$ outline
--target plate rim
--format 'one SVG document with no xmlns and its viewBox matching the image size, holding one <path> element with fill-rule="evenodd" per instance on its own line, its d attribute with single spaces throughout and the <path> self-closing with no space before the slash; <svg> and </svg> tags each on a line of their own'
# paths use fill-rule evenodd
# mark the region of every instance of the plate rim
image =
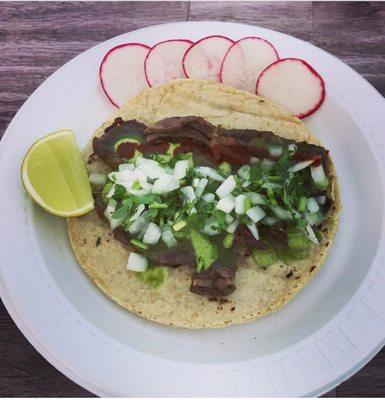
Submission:
<svg viewBox="0 0 385 400">
<path fill-rule="evenodd" d="M 382 101 L 384 100 L 380 93 L 358 73 L 342 61 L 335 56 L 321 49 L 310 43 L 287 34 L 257 26 L 253 26 L 248 24 L 216 21 L 182 21 L 177 22 L 154 25 L 129 32 L 111 38 L 105 41 L 99 43 L 84 51 L 70 60 L 49 76 L 28 98 L 20 108 L 11 121 L 6 130 L 0 143 L 0 158 L 6 146 L 13 125 L 25 108 L 37 93 L 50 83 L 52 77 L 60 72 L 62 74 L 66 67 L 80 57 L 86 56 L 88 52 L 95 51 L 98 47 L 102 47 L 110 42 L 123 38 L 128 34 L 161 26 L 170 25 L 192 25 L 206 23 L 214 23 L 236 25 L 240 25 L 255 28 L 261 31 L 272 32 L 278 33 L 292 39 L 293 38 L 315 48 L 318 52 L 320 51 L 331 57 L 351 70 L 361 82 L 365 82 L 366 86 Z M 83 381 L 77 376 L 73 375 L 71 370 L 63 363 L 61 368 L 57 365 L 62 363 L 62 360 L 58 359 L 45 348 L 45 344 L 40 342 L 22 319 L 14 305 L 3 284 L 1 270 L 0 271 L 0 293 L 6 308 L 14 321 L 23 334 L 36 350 L 41 354 L 53 365 L 66 376 L 81 386 L 94 393 L 102 396 L 106 395 L 103 389 L 97 388 L 94 384 Z M 348 371 L 346 374 L 331 382 L 326 387 L 322 387 L 310 393 L 314 393 L 318 394 L 323 393 L 349 377 L 357 371 L 378 352 L 385 343 L 385 336 L 376 349 L 358 363 L 353 370 Z M 384 223 L 382 226 L 380 242 L 384 234 Z M 360 285 L 355 296 L 363 286 L 365 279 Z M 376 254 L 376 258 L 379 251 L 378 247 Z M 348 302 L 341 311 L 349 304 Z M 383 179 L 383 174 L 380 175 Z"/>
</svg>

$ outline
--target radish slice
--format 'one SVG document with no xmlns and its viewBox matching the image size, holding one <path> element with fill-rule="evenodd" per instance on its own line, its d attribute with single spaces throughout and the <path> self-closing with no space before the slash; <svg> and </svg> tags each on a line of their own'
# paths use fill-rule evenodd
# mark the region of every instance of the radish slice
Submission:
<svg viewBox="0 0 385 400">
<path fill-rule="evenodd" d="M 272 44 L 266 40 L 258 37 L 246 37 L 233 44 L 228 50 L 222 62 L 220 73 L 220 81 L 225 84 L 254 93 L 257 80 L 262 71 L 268 66 L 279 59 L 278 53 Z"/>
<path fill-rule="evenodd" d="M 182 61 L 184 55 L 186 51 L 193 43 L 192 41 L 183 39 L 175 39 L 161 42 L 157 44 L 148 52 L 144 65 L 145 75 L 149 86 L 152 86 L 172 80 L 185 77 L 183 72 Z"/>
<path fill-rule="evenodd" d="M 318 109 L 324 100 L 325 96 L 325 87 L 324 82 L 320 75 L 304 60 L 293 58 L 285 58 L 277 61 L 266 68 L 261 74 L 258 79 L 256 87 L 256 93 L 273 101 L 287 109 L 299 118 L 303 118 L 310 115 Z"/>
<path fill-rule="evenodd" d="M 189 48 L 184 55 L 182 63 L 183 65 L 183 70 L 187 78 L 198 78 L 219 81 L 219 73 L 221 64 L 224 57 L 229 48 L 234 42 L 230 39 L 226 37 L 218 35 L 203 38 L 191 46 Z"/>
<path fill-rule="evenodd" d="M 100 65 L 99 72 L 100 81 L 103 89 L 110 102 L 117 107 L 121 106 L 131 98 L 139 93 L 143 90 L 148 87 L 143 68 L 144 61 L 150 49 L 148 46 L 137 43 L 127 43 L 115 47 L 108 51 L 104 57 Z"/>
</svg>

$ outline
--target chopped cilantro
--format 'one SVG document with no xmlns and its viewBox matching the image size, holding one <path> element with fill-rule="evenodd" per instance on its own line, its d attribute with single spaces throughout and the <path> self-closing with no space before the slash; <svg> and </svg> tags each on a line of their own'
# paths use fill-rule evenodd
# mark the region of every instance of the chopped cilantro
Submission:
<svg viewBox="0 0 385 400">
<path fill-rule="evenodd" d="M 112 215 L 113 218 L 118 219 L 126 217 L 130 211 L 132 207 L 133 203 L 131 198 L 126 198 L 128 199 L 124 199 L 120 207 L 116 209 L 114 213 Z"/>
<path fill-rule="evenodd" d="M 208 237 L 194 230 L 190 230 L 190 237 L 195 254 L 196 258 L 197 267 L 197 271 L 200 272 L 209 268 L 212 264 L 218 257 L 218 250 L 216 246 L 210 241 Z"/>
<path fill-rule="evenodd" d="M 259 163 L 255 163 L 251 165 L 250 170 L 250 181 L 254 183 L 258 183 L 260 179 L 261 179 L 263 175 L 263 171 Z"/>
<path fill-rule="evenodd" d="M 194 167 L 194 153 L 172 154 L 178 144 L 170 144 L 167 154 L 146 154 L 142 157 L 152 160 L 148 165 L 156 171 L 160 167 L 165 174 L 173 175 L 176 161 L 188 160 L 189 167 L 177 182 L 178 190 L 172 189 L 156 194 L 151 192 L 151 188 L 158 176 L 150 177 L 145 173 L 145 178 L 150 192 L 142 195 L 135 195 L 126 190 L 126 180 L 133 182 L 132 189 L 141 192 L 142 184 L 136 179 L 134 159 L 127 161 L 128 165 L 113 173 L 101 193 L 104 202 L 110 206 L 110 214 L 106 214 L 107 218 L 113 217 L 130 236 L 131 243 L 145 253 L 155 244 L 145 243 L 154 239 L 163 244 L 163 233 L 169 231 L 175 241 L 185 241 L 191 243 L 195 253 L 198 272 L 208 269 L 219 256 L 219 247 L 221 258 L 235 244 L 236 230 L 239 225 L 250 225 L 253 221 L 245 214 L 251 207 L 260 207 L 266 215 L 256 224 L 264 224 L 263 229 L 259 230 L 260 240 L 269 241 L 265 236 L 268 230 L 284 229 L 286 234 L 290 227 L 304 230 L 310 225 L 318 237 L 320 232 L 316 227 L 320 225 L 324 219 L 322 211 L 310 213 L 307 209 L 307 200 L 311 197 L 323 195 L 322 190 L 314 184 L 309 167 L 293 173 L 289 168 L 299 162 L 293 153 L 301 153 L 301 145 L 297 145 L 300 151 L 296 152 L 293 145 L 287 146 L 283 140 L 277 139 L 269 141 L 265 138 L 257 138 L 249 143 L 266 150 L 268 145 L 282 146 L 282 155 L 276 160 L 266 159 L 245 165 L 232 165 L 226 162 L 215 166 L 211 162 L 206 165 L 214 169 L 222 178 L 232 174 L 237 186 L 230 192 L 234 199 L 239 195 L 246 196 L 243 207 L 239 207 L 239 198 L 229 213 L 216 208 L 219 200 L 216 192 L 222 181 L 207 177 Z M 197 181 L 204 176 L 208 181 L 203 192 L 190 197 L 192 201 L 187 202 L 179 189 L 188 186 L 196 192 Z M 281 259 L 300 258 L 306 256 L 305 252 L 288 252 L 288 243 L 275 243 L 273 236 L 272 244 L 280 246 L 279 252 Z M 141 279 L 154 286 L 163 273 L 154 267 L 141 274 Z M 291 238 L 291 248 L 297 238 Z M 113 193 L 111 199 L 106 197 L 109 192 Z M 204 166 L 199 155 L 198 164 Z M 175 180 L 170 183 L 170 187 L 174 188 Z M 99 237 L 95 246 L 100 245 Z M 254 231 L 253 235 L 257 237 L 258 232 Z M 118 174 L 124 172 L 123 177 Z"/>
<path fill-rule="evenodd" d="M 150 158 L 162 164 L 166 164 L 170 162 L 172 158 L 173 157 L 169 154 L 155 154 L 150 157 Z"/>
<path fill-rule="evenodd" d="M 283 151 L 281 156 L 279 159 L 274 165 L 271 171 L 272 174 L 277 175 L 283 177 L 287 176 L 288 172 L 288 168 L 294 164 L 294 163 L 290 158 L 290 153 L 287 147 L 287 146 L 283 148 Z"/>
<path fill-rule="evenodd" d="M 115 184 L 115 190 L 113 195 L 113 199 L 116 200 L 120 200 L 125 198 L 126 194 L 126 188 L 123 186 L 119 184 Z"/>
<path fill-rule="evenodd" d="M 137 196 L 133 195 L 131 196 L 132 200 L 135 204 L 150 204 L 154 203 L 159 202 L 161 201 L 161 197 L 159 195 L 155 194 L 147 194 L 143 195 L 139 195 Z"/>
<path fill-rule="evenodd" d="M 217 223 L 219 230 L 225 229 L 227 225 L 226 220 L 226 213 L 220 210 L 216 209 L 215 208 L 212 212 L 212 214 L 215 219 L 215 220 Z"/>
<path fill-rule="evenodd" d="M 160 209 L 158 209 L 153 208 L 148 210 L 147 215 L 149 219 L 153 220 L 157 217 L 159 210 Z"/>
</svg>

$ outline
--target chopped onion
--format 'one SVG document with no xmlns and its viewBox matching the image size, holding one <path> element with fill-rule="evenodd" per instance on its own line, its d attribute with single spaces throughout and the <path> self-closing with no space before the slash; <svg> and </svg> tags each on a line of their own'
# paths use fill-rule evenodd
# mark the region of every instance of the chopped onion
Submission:
<svg viewBox="0 0 385 400">
<path fill-rule="evenodd" d="M 114 195 L 115 191 L 115 183 L 111 188 L 106 195 L 107 198 L 110 198 Z"/>
<path fill-rule="evenodd" d="M 129 255 L 126 267 L 127 271 L 128 270 L 139 272 L 143 272 L 146 271 L 148 265 L 148 261 L 146 257 L 142 255 L 132 252 Z"/>
<path fill-rule="evenodd" d="M 221 181 L 222 183 L 225 179 L 217 172 L 213 169 L 209 167 L 207 167 L 201 166 L 201 167 L 194 168 L 196 172 L 204 177 L 208 177 L 216 181 Z"/>
<path fill-rule="evenodd" d="M 168 230 L 164 230 L 161 235 L 161 238 L 168 248 L 175 247 L 173 246 L 177 245 L 177 241 L 174 236 L 171 230 L 169 228 Z"/>
<path fill-rule="evenodd" d="M 121 182 L 134 181 L 135 179 L 135 172 L 131 170 L 127 169 L 121 172 L 117 172 L 115 176 L 116 176 L 116 182 Z"/>
<path fill-rule="evenodd" d="M 250 208 L 246 211 L 246 215 L 255 223 L 256 223 L 266 216 L 266 214 L 262 208 L 261 208 L 257 205 L 253 206 L 255 207 Z"/>
<path fill-rule="evenodd" d="M 307 225 L 306 229 L 307 235 L 310 241 L 316 244 L 319 244 L 319 242 L 311 226 L 309 225 Z"/>
<path fill-rule="evenodd" d="M 261 162 L 261 159 L 256 157 L 251 157 L 250 159 L 250 163 L 253 164 Z"/>
<path fill-rule="evenodd" d="M 307 201 L 307 208 L 308 212 L 312 214 L 315 213 L 319 210 L 319 206 L 317 202 L 314 198 L 309 198 Z"/>
<path fill-rule="evenodd" d="M 137 236 L 138 239 L 141 240 L 142 240 L 144 235 L 146 232 L 149 222 L 147 222 L 146 225 L 145 224 L 142 230 L 141 230 Z"/>
<path fill-rule="evenodd" d="M 111 230 L 113 230 L 122 224 L 122 223 L 124 219 L 125 218 L 116 219 L 111 216 L 110 221 L 109 219 L 110 225 Z"/>
<path fill-rule="evenodd" d="M 125 188 L 127 192 L 131 192 L 129 191 L 131 190 L 134 183 L 133 181 L 127 181 L 125 182 L 119 182 L 119 185 L 121 185 Z"/>
<path fill-rule="evenodd" d="M 186 186 L 182 188 L 181 191 L 183 194 L 186 202 L 189 203 L 190 203 L 196 200 L 196 198 L 194 190 L 192 186 Z"/>
<path fill-rule="evenodd" d="M 92 186 L 100 188 L 104 186 L 106 183 L 107 178 L 105 174 L 93 173 L 92 171 L 89 176 L 89 181 Z"/>
<path fill-rule="evenodd" d="M 139 218 L 140 214 L 141 215 L 145 208 L 144 204 L 139 204 L 136 209 L 135 213 L 129 218 L 129 221 L 134 221 Z"/>
<path fill-rule="evenodd" d="M 262 187 L 266 189 L 278 189 L 282 188 L 282 184 L 280 184 L 276 182 L 266 182 L 262 184 Z"/>
<path fill-rule="evenodd" d="M 221 198 L 217 204 L 216 207 L 218 209 L 225 212 L 225 213 L 229 213 L 234 209 L 235 203 L 235 197 L 230 194 L 225 197 Z"/>
<path fill-rule="evenodd" d="M 263 220 L 264 223 L 268 225 L 273 225 L 279 221 L 279 219 L 275 217 L 270 216 L 266 216 Z"/>
<path fill-rule="evenodd" d="M 247 224 L 248 229 L 249 229 L 253 236 L 258 242 L 259 238 L 259 233 L 257 227 L 255 223 L 251 223 L 253 224 Z"/>
<path fill-rule="evenodd" d="M 229 224 L 235 219 L 229 214 L 227 214 L 225 218 L 226 223 Z"/>
<path fill-rule="evenodd" d="M 148 177 L 151 179 L 155 179 L 160 177 L 161 176 L 165 173 L 163 168 L 161 167 L 159 163 L 153 160 L 140 157 L 136 160 L 136 165 L 139 170 L 143 171 L 146 175 Z"/>
<path fill-rule="evenodd" d="M 245 213 L 246 209 L 245 205 L 246 195 L 242 194 L 240 195 L 238 195 L 235 199 L 235 213 L 239 215 L 243 215 Z"/>
<path fill-rule="evenodd" d="M 274 206 L 276 207 L 271 207 L 271 209 L 278 218 L 284 220 L 289 220 L 293 219 L 293 217 L 292 213 L 288 210 L 286 210 L 278 206 Z"/>
<path fill-rule="evenodd" d="M 143 228 L 139 233 L 137 236 L 138 241 L 139 240 L 142 240 L 145 233 L 149 224 L 148 221 Z"/>
<path fill-rule="evenodd" d="M 219 234 L 219 226 L 218 222 L 214 217 L 207 219 L 203 230 L 201 231 L 209 236 L 213 236 Z"/>
<path fill-rule="evenodd" d="M 288 169 L 289 172 L 297 172 L 301 170 L 306 168 L 316 161 L 317 160 L 312 159 L 311 160 L 307 160 L 299 162 L 293 166 Z"/>
<path fill-rule="evenodd" d="M 315 225 L 317 226 L 321 224 L 323 220 L 324 217 L 322 212 L 319 210 L 318 212 L 311 214 L 307 212 L 304 213 L 304 217 L 309 224 L 311 226 Z"/>
<path fill-rule="evenodd" d="M 311 167 L 311 175 L 317 187 L 322 190 L 326 190 L 329 184 L 329 182 L 326 176 L 321 162 L 319 165 Z"/>
<path fill-rule="evenodd" d="M 208 183 L 208 179 L 207 178 L 203 178 L 199 180 L 199 182 L 196 187 L 195 192 L 196 197 L 199 198 L 201 197 Z"/>
<path fill-rule="evenodd" d="M 134 164 L 128 163 L 124 164 L 120 164 L 118 168 L 119 170 L 119 172 L 124 172 L 122 171 L 129 170 L 134 171 L 135 167 Z"/>
<path fill-rule="evenodd" d="M 111 226 L 111 215 L 115 212 L 116 204 L 117 204 L 115 200 L 111 199 L 110 199 L 104 212 L 104 215 L 110 223 Z"/>
<path fill-rule="evenodd" d="M 219 198 L 223 198 L 229 195 L 236 187 L 236 182 L 233 175 L 230 175 L 218 188 L 215 193 L 216 193 Z"/>
<path fill-rule="evenodd" d="M 301 213 L 296 210 L 297 209 L 292 209 L 291 211 L 293 215 L 294 213 L 294 218 L 302 218 L 302 217 Z"/>
<path fill-rule="evenodd" d="M 268 204 L 267 198 L 263 195 L 259 193 L 251 192 L 246 193 L 246 195 L 253 205 L 256 204 L 263 205 Z"/>
<path fill-rule="evenodd" d="M 239 220 L 238 219 L 234 219 L 234 221 L 229 224 L 226 229 L 227 232 L 230 233 L 234 233 L 236 230 L 238 226 L 239 222 Z"/>
<path fill-rule="evenodd" d="M 201 179 L 197 178 L 194 178 L 193 181 L 193 187 L 197 187 Z"/>
<path fill-rule="evenodd" d="M 250 166 L 248 165 L 243 165 L 242 168 L 241 166 L 237 172 L 237 174 L 244 180 L 249 179 L 250 177 Z"/>
<path fill-rule="evenodd" d="M 295 153 L 297 149 L 297 145 L 295 144 L 289 144 L 288 146 L 288 150 L 292 153 L 290 154 L 294 154 Z"/>
<path fill-rule="evenodd" d="M 152 192 L 157 194 L 161 194 L 173 191 L 179 188 L 179 181 L 175 180 L 173 176 L 174 175 L 163 174 L 157 179 L 156 179 L 154 183 L 152 188 Z"/>
<path fill-rule="evenodd" d="M 149 187 L 149 185 L 147 181 L 147 176 L 142 170 L 138 169 L 137 168 L 134 172 L 135 177 L 143 189 L 148 189 Z"/>
<path fill-rule="evenodd" d="M 115 200 L 111 199 L 110 199 L 108 204 L 105 210 L 104 214 L 105 216 L 108 220 L 110 224 L 110 227 L 112 230 L 118 227 L 123 222 L 124 218 L 124 217 L 117 219 L 112 217 L 112 216 L 115 211 L 116 207 L 117 204 Z"/>
<path fill-rule="evenodd" d="M 116 172 L 112 172 L 107 175 L 108 179 L 112 181 L 112 182 L 116 182 L 117 180 L 118 175 L 116 174 L 119 174 L 115 171 Z"/>
<path fill-rule="evenodd" d="M 277 157 L 277 158 L 281 156 L 283 152 L 283 147 L 278 145 L 269 145 L 268 148 L 269 152 L 272 157 Z"/>
<path fill-rule="evenodd" d="M 324 205 L 326 201 L 326 196 L 318 196 L 314 198 L 316 199 L 316 200 L 319 205 Z"/>
<path fill-rule="evenodd" d="M 155 224 L 151 222 L 147 227 L 143 237 L 143 242 L 147 244 L 156 244 L 159 240 L 161 236 L 161 229 Z"/>
<path fill-rule="evenodd" d="M 138 235 L 146 226 L 148 222 L 147 217 L 147 212 L 144 212 L 144 213 L 139 216 L 141 217 L 139 217 L 131 223 L 128 230 L 130 234 L 134 235 Z"/>
<path fill-rule="evenodd" d="M 245 180 L 242 184 L 242 188 L 246 188 L 246 187 L 250 186 L 251 182 L 249 180 Z"/>
<path fill-rule="evenodd" d="M 114 199 L 110 199 L 105 210 L 105 216 L 108 218 L 109 218 L 108 213 L 112 214 L 115 210 L 117 203 Z M 106 215 L 107 212 L 108 215 Z"/>
<path fill-rule="evenodd" d="M 273 160 L 267 159 L 263 159 L 261 166 L 264 171 L 269 172 L 273 167 L 275 163 Z"/>
<path fill-rule="evenodd" d="M 185 178 L 187 173 L 188 167 L 189 169 L 189 164 L 188 160 L 181 160 L 176 162 L 174 172 L 174 178 L 175 180 L 179 180 Z"/>
<path fill-rule="evenodd" d="M 202 200 L 208 203 L 211 203 L 215 201 L 215 195 L 212 193 L 204 193 L 206 194 L 202 195 Z"/>
<path fill-rule="evenodd" d="M 198 213 L 198 209 L 197 211 L 196 207 L 194 207 L 190 210 L 189 215 L 197 214 Z"/>
</svg>

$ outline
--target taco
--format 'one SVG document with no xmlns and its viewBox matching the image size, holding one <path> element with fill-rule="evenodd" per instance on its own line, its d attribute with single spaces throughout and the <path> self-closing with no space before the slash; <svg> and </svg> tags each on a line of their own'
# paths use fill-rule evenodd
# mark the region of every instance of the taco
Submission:
<svg viewBox="0 0 385 400">
<path fill-rule="evenodd" d="M 336 173 L 328 151 L 298 118 L 271 102 L 255 95 L 214 82 L 189 79 L 172 81 L 149 89 L 132 99 L 98 129 L 83 154 L 94 188 L 95 210 L 84 216 L 68 219 L 68 230 L 72 248 L 80 266 L 106 295 L 121 306 L 147 319 L 172 326 L 190 328 L 209 328 L 250 321 L 279 309 L 308 284 L 321 267 L 328 253 L 336 232 L 340 207 Z"/>
</svg>

